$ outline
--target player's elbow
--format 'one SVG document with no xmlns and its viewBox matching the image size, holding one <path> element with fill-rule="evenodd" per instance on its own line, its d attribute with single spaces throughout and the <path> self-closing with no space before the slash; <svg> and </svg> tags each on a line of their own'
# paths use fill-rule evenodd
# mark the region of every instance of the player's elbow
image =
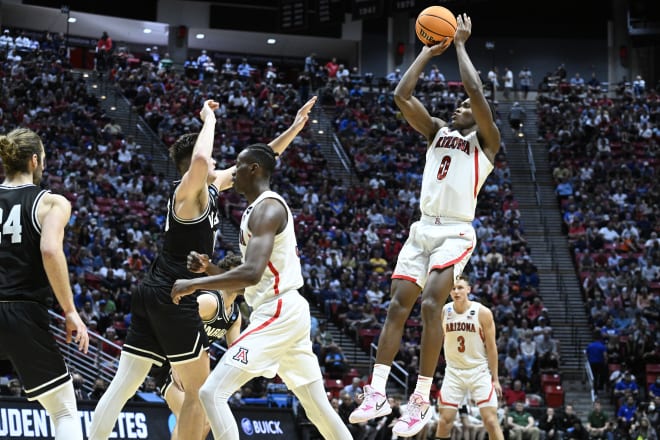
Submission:
<svg viewBox="0 0 660 440">
<path fill-rule="evenodd" d="M 410 96 L 404 96 L 404 95 L 400 89 L 399 91 L 399 87 L 397 87 L 394 93 L 394 100 L 395 104 L 399 107 L 406 104 Z"/>
<path fill-rule="evenodd" d="M 40 250 L 42 257 L 44 261 L 53 259 L 57 257 L 61 251 L 61 247 L 54 243 L 46 241 L 42 241 L 40 245 Z"/>
<path fill-rule="evenodd" d="M 203 165 L 208 166 L 209 162 L 210 164 L 211 159 L 208 155 L 203 153 L 204 152 L 195 152 L 191 158 L 191 165 Z"/>
<path fill-rule="evenodd" d="M 243 279 L 246 284 L 246 286 L 255 285 L 260 281 L 265 269 L 259 269 L 259 267 L 246 265 L 243 271 Z"/>
</svg>

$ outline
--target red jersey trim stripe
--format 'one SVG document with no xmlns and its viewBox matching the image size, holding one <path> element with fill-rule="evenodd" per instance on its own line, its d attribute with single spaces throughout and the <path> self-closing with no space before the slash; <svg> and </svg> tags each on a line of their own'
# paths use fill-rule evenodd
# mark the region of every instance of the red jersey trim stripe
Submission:
<svg viewBox="0 0 660 440">
<path fill-rule="evenodd" d="M 255 328 L 240 335 L 240 336 L 237 340 L 233 342 L 230 347 L 232 347 L 238 343 L 242 340 L 247 336 L 263 329 L 274 322 L 280 315 L 282 307 L 282 299 L 278 299 L 277 308 L 274 315 L 263 323 Z"/>
<path fill-rule="evenodd" d="M 416 278 L 410 276 L 404 275 L 395 274 L 391 276 L 391 279 L 400 279 L 404 280 L 409 281 L 418 285 L 419 285 Z"/>
<path fill-rule="evenodd" d="M 441 404 L 444 405 L 458 408 L 458 404 L 456 404 L 444 401 L 442 398 L 441 391 L 439 391 L 438 396 L 438 398 Z"/>
<path fill-rule="evenodd" d="M 276 296 L 280 293 L 279 288 L 280 277 L 278 272 L 273 264 L 269 260 L 268 265 L 268 267 L 273 274 L 275 278 L 274 281 L 273 290 L 274 288 L 274 293 Z"/>
<path fill-rule="evenodd" d="M 474 150 L 475 154 L 474 161 L 475 176 L 474 189 L 474 198 L 476 198 L 478 193 L 479 170 L 479 150 L 477 146 L 475 146 Z"/>
<path fill-rule="evenodd" d="M 484 403 L 488 402 L 491 398 L 494 390 L 494 386 L 491 382 L 491 387 L 490 392 L 487 398 L 476 403 L 477 406 Z"/>
<path fill-rule="evenodd" d="M 446 263 L 440 265 L 436 265 L 431 267 L 431 270 L 438 269 L 443 269 L 450 266 L 455 264 L 463 259 L 468 253 L 472 251 L 473 247 L 470 247 L 465 251 L 458 257 L 457 258 Z"/>
</svg>

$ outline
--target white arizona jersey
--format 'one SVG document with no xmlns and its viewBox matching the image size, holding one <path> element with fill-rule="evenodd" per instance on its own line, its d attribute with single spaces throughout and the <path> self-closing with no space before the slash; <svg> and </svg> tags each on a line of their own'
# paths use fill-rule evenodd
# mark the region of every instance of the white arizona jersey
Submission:
<svg viewBox="0 0 660 440">
<path fill-rule="evenodd" d="M 464 136 L 458 131 L 444 127 L 439 130 L 427 150 L 426 159 L 421 189 L 420 206 L 422 214 L 433 217 L 447 217 L 467 221 L 473 221 L 479 191 L 488 176 L 493 169 L 493 165 L 484 153 L 479 144 L 476 131 Z"/>
<path fill-rule="evenodd" d="M 482 305 L 476 302 L 472 301 L 470 306 L 466 312 L 459 314 L 455 311 L 452 303 L 447 304 L 443 307 L 442 318 L 444 337 L 444 355 L 448 366 L 457 369 L 470 369 L 480 366 L 487 365 L 487 357 L 485 343 L 484 333 L 479 321 L 479 312 Z"/>
<path fill-rule="evenodd" d="M 240 227 L 239 245 L 243 257 L 252 234 L 248 226 L 250 217 L 256 205 L 266 198 L 273 198 L 279 200 L 287 210 L 287 224 L 284 230 L 275 236 L 274 246 L 265 271 L 260 281 L 256 285 L 245 288 L 244 297 L 248 305 L 254 308 L 265 302 L 276 298 L 281 293 L 299 289 L 304 285 L 300 261 L 297 250 L 297 243 L 294 228 L 294 221 L 290 209 L 282 197 L 273 191 L 265 191 L 250 205 L 246 209 L 242 217 Z"/>
</svg>

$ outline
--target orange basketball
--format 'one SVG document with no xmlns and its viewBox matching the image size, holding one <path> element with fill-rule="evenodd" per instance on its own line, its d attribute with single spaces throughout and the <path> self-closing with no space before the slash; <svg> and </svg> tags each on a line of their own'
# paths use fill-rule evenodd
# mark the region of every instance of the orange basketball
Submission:
<svg viewBox="0 0 660 440">
<path fill-rule="evenodd" d="M 430 6 L 422 11 L 417 18 L 415 27 L 417 36 L 422 43 L 428 46 L 432 46 L 442 41 L 445 37 L 449 37 L 451 42 L 455 34 L 457 26 L 457 21 L 453 13 L 447 8 L 440 6 Z"/>
</svg>

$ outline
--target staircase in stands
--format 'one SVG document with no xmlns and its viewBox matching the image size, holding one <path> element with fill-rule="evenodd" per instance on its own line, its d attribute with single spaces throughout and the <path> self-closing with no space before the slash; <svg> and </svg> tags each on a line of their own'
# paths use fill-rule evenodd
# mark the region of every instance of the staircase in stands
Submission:
<svg viewBox="0 0 660 440">
<path fill-rule="evenodd" d="M 524 138 L 517 137 L 509 127 L 508 116 L 512 101 L 500 101 L 498 107 L 501 120 L 502 137 L 505 143 L 514 194 L 519 203 L 525 234 L 533 261 L 538 268 L 540 281 L 539 291 L 550 316 L 554 337 L 560 341 L 561 374 L 566 403 L 572 403 L 584 420 L 592 407 L 591 392 L 585 384 L 585 361 L 583 351 L 591 340 L 591 335 L 586 311 L 577 275 L 568 246 L 567 238 L 562 231 L 562 214 L 554 191 L 555 185 L 552 178 L 546 145 L 538 136 L 536 101 L 520 101 L 526 112 L 523 128 Z"/>
</svg>

